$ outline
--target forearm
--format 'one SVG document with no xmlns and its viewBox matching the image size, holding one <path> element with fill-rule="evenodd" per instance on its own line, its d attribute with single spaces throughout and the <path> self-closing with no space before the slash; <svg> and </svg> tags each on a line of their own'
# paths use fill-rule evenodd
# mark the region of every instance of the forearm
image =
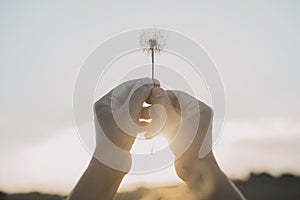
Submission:
<svg viewBox="0 0 300 200">
<path fill-rule="evenodd" d="M 212 162 L 206 163 L 204 166 L 201 161 L 197 161 L 194 166 L 192 171 L 188 178 L 185 181 L 189 187 L 191 191 L 197 200 L 203 200 L 201 199 L 210 200 L 226 199 L 231 200 L 241 200 L 245 199 L 234 185 L 220 169 L 217 164 L 218 163 Z"/>
<path fill-rule="evenodd" d="M 94 158 L 93 157 L 87 169 L 79 181 L 69 197 L 68 200 L 86 200 L 84 199 L 93 200 L 99 199 L 104 200 L 109 200 L 113 199 L 118 188 L 122 180 L 126 173 L 117 171 L 106 166 Z"/>
</svg>

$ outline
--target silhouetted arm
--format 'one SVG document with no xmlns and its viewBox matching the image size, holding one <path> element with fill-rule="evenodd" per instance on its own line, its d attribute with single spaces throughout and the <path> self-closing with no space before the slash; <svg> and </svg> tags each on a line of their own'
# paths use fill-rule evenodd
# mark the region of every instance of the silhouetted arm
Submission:
<svg viewBox="0 0 300 200">
<path fill-rule="evenodd" d="M 244 198 L 238 190 L 221 170 L 218 165 L 214 157 L 212 150 L 212 134 L 213 112 L 211 108 L 202 102 L 187 94 L 181 91 L 166 91 L 160 88 L 154 88 L 151 93 L 150 100 L 152 104 L 159 104 L 164 107 L 167 113 L 167 119 L 165 125 L 162 130 L 162 133 L 165 134 L 170 143 L 170 147 L 177 159 L 175 161 L 175 167 L 177 174 L 189 187 L 195 199 L 200 200 L 240 200 Z M 192 141 L 182 155 L 177 154 L 184 147 L 187 140 Z M 204 148 L 201 155 L 199 151 L 204 144 Z M 196 132 L 196 136 L 192 137 L 190 136 Z M 203 139 L 207 137 L 206 141 Z"/>
<path fill-rule="evenodd" d="M 149 97 L 154 84 L 153 80 L 149 78 L 145 78 L 128 81 L 118 86 L 112 90 L 95 103 L 94 107 L 95 117 L 96 147 L 91 162 L 67 200 L 112 200 L 114 197 L 123 178 L 129 171 L 131 167 L 131 159 L 130 150 L 135 140 L 135 135 L 139 133 L 141 127 L 137 125 L 143 109 L 142 105 Z M 127 123 L 125 128 L 121 127 L 116 123 L 126 119 L 130 117 L 133 121 L 133 123 Z M 128 111 L 130 108 L 130 116 L 123 110 Z M 119 151 L 115 151 L 114 147 L 120 150 Z M 122 155 L 121 152 L 127 152 Z M 113 116 L 113 111 L 114 110 L 115 116 Z M 102 164 L 99 160 L 103 162 Z"/>
<path fill-rule="evenodd" d="M 71 194 L 67 200 L 109 200 L 113 199 L 123 178 L 126 174 L 126 173 L 115 170 L 104 165 L 96 159 L 92 158 L 91 162 L 79 181 Z"/>
<path fill-rule="evenodd" d="M 184 173 L 182 166 L 176 169 L 181 174 L 185 173 L 185 176 L 180 177 L 185 181 L 196 200 L 224 200 L 222 199 L 231 200 L 241 200 L 245 199 L 243 196 L 235 186 L 220 169 L 216 163 L 217 162 L 211 162 L 205 159 L 211 159 L 209 158 L 205 158 L 202 160 L 194 161 L 192 168 L 184 166 L 184 169 L 186 169 Z"/>
</svg>

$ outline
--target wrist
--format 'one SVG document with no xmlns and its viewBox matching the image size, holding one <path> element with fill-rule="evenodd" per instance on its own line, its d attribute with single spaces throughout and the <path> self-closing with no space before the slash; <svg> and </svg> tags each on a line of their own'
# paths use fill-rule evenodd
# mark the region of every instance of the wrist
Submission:
<svg viewBox="0 0 300 200">
<path fill-rule="evenodd" d="M 190 159 L 181 158 L 177 160 L 175 164 L 177 173 L 180 178 L 185 182 L 195 196 L 200 197 L 204 199 L 211 199 L 211 196 L 215 193 L 215 189 L 218 182 L 217 177 L 222 173 L 215 160 L 212 154 L 210 154 L 205 157 L 206 158 L 200 159 L 198 157 L 188 158 Z"/>
<path fill-rule="evenodd" d="M 207 161 L 203 162 L 200 158 L 199 160 L 193 163 L 194 167 L 191 167 L 191 171 L 188 177 L 185 181 L 192 192 L 193 195 L 198 199 L 204 199 L 208 200 L 219 199 L 234 199 L 239 200 L 244 199 L 243 197 L 235 187 L 233 184 L 222 171 L 214 160 L 214 159 Z"/>
<path fill-rule="evenodd" d="M 123 173 L 126 174 L 130 171 L 132 162 L 132 158 L 130 152 L 125 151 L 123 150 L 119 152 L 117 152 L 114 150 L 110 150 L 106 148 L 105 152 L 104 150 L 103 152 L 103 148 L 99 148 L 97 146 L 93 154 L 93 159 L 92 158 L 93 163 L 95 165 L 94 163 L 101 163 L 101 165 L 105 166 L 113 171 L 118 171 Z M 95 161 L 93 161 L 93 160 L 97 160 Z"/>
<path fill-rule="evenodd" d="M 217 163 L 210 160 L 196 158 L 198 159 L 193 162 L 191 162 L 191 164 L 189 168 L 190 169 L 190 173 L 187 177 L 185 181 L 191 189 L 192 188 L 196 187 L 195 188 L 199 189 L 199 185 L 201 185 L 202 188 L 204 184 L 213 185 L 216 181 L 215 176 L 221 172 L 221 171 L 218 166 Z"/>
<path fill-rule="evenodd" d="M 95 150 L 93 154 L 93 159 L 97 159 L 96 160 L 109 168 L 119 171 L 127 173 L 130 171 L 131 167 L 131 163 L 132 159 L 129 150 L 127 150 L 123 149 L 112 142 L 105 135 L 98 132 L 98 135 L 97 142 Z"/>
<path fill-rule="evenodd" d="M 99 173 L 104 174 L 111 175 L 109 176 L 113 177 L 112 179 L 118 180 L 118 178 L 122 178 L 127 174 L 126 172 L 117 170 L 110 167 L 104 164 L 100 161 L 94 157 L 93 156 L 89 164 L 88 169 L 90 169 L 96 173 L 99 174 Z"/>
</svg>

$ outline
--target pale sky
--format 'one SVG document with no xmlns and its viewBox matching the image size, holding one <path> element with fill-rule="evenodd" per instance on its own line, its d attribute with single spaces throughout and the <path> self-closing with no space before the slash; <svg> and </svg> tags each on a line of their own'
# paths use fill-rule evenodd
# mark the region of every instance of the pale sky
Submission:
<svg viewBox="0 0 300 200">
<path fill-rule="evenodd" d="M 0 167 L 0 189 L 11 192 L 36 190 L 68 193 L 74 185 L 88 164 L 89 156 L 80 143 L 73 124 L 72 97 L 74 83 L 82 63 L 94 48 L 109 37 L 123 31 L 135 28 L 153 26 L 176 30 L 192 38 L 204 47 L 217 66 L 223 79 L 226 95 L 226 122 L 222 136 L 215 149 L 215 153 L 221 167 L 230 177 L 243 178 L 250 172 L 267 172 L 277 175 L 286 172 L 300 175 L 300 158 L 297 154 L 300 150 L 300 91 L 300 63 L 298 54 L 300 50 L 300 2 L 294 1 L 186 1 L 179 3 L 172 1 L 58 1 L 1 1 L 0 3 L 0 125 L 0 154 L 2 161 Z M 158 179 L 164 183 L 179 183 L 172 167 L 163 171 L 146 175 L 129 175 L 123 183 L 123 188 L 139 183 L 148 184 Z"/>
</svg>

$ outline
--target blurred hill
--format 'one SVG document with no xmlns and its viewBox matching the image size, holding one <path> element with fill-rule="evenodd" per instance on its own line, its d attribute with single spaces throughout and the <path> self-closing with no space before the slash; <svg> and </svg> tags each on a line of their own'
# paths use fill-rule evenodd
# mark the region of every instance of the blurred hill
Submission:
<svg viewBox="0 0 300 200">
<path fill-rule="evenodd" d="M 284 174 L 277 178 L 275 178 L 268 174 L 263 173 L 261 174 L 252 174 L 247 181 L 234 181 L 235 185 L 237 186 L 247 199 L 252 200 L 269 200 L 267 199 L 274 200 L 286 199 L 289 200 L 300 200 L 300 177 L 295 176 L 290 174 Z"/>
<path fill-rule="evenodd" d="M 271 175 L 264 173 L 261 174 L 251 174 L 248 180 L 244 181 L 238 180 L 233 180 L 236 185 L 241 191 L 248 200 L 280 200 L 284 199 L 293 200 L 300 200 L 300 177 L 288 174 L 285 174 L 279 177 L 272 177 Z M 184 185 L 178 185 L 174 186 L 151 188 L 145 188 L 141 187 L 133 191 L 128 192 L 118 193 L 116 200 L 157 200 L 178 199 L 182 199 L 189 200 L 189 195 L 187 187 Z M 55 195 L 51 195 L 38 193 L 18 194 L 5 194 L 4 192 L 0 192 L 0 200 L 61 200 L 66 197 Z"/>
</svg>

